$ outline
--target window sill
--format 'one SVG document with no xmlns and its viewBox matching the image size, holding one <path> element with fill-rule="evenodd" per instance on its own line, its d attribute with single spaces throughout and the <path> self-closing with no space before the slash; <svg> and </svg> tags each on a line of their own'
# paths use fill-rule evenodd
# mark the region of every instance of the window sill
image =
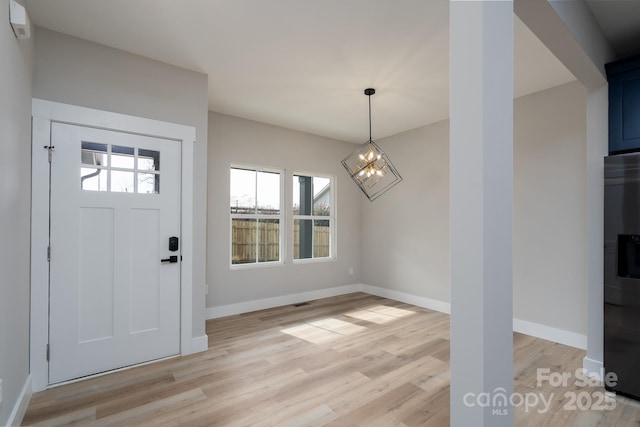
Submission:
<svg viewBox="0 0 640 427">
<path fill-rule="evenodd" d="M 240 264 L 230 264 L 230 270 L 247 270 L 254 269 L 271 268 L 285 265 L 283 261 L 279 261 L 275 262 L 254 263 Z"/>
<path fill-rule="evenodd" d="M 336 261 L 336 257 L 325 257 L 321 258 L 310 258 L 298 259 L 294 259 L 293 262 L 294 265 L 321 263 L 332 262 Z"/>
</svg>

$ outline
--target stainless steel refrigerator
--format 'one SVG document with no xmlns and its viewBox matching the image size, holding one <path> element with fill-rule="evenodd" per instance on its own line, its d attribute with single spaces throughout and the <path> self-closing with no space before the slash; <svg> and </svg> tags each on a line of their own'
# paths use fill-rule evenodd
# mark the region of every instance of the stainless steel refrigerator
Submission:
<svg viewBox="0 0 640 427">
<path fill-rule="evenodd" d="M 615 373 L 618 378 L 617 384 L 606 386 L 610 390 L 640 400 L 640 153 L 631 153 L 605 157 L 604 232 L 605 247 L 604 264 L 604 367 L 606 373 Z"/>
</svg>

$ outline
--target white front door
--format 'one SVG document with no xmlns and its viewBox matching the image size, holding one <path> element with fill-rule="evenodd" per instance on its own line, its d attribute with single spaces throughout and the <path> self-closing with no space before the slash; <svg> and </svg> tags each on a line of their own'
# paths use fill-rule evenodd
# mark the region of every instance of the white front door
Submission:
<svg viewBox="0 0 640 427">
<path fill-rule="evenodd" d="M 51 141 L 52 147 L 50 209 L 50 238 L 49 385 L 60 382 L 177 354 L 180 350 L 180 268 L 181 144 L 176 141 L 53 122 L 51 126 Z"/>
</svg>

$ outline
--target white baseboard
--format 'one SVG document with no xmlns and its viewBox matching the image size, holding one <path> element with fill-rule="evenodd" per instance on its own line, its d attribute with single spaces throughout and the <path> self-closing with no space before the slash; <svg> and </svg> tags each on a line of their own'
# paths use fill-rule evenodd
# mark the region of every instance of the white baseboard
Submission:
<svg viewBox="0 0 640 427">
<path fill-rule="evenodd" d="M 450 314 L 450 303 L 410 294 L 402 292 L 374 286 L 362 284 L 360 290 L 360 291 L 374 295 L 418 306 L 424 308 L 448 314 Z"/>
<path fill-rule="evenodd" d="M 419 296 L 399 291 L 363 284 L 353 284 L 344 286 L 263 299 L 221 306 L 210 307 L 206 309 L 207 319 L 211 319 L 292 304 L 356 292 L 362 292 L 414 305 L 450 315 L 450 303 Z M 513 331 L 573 347 L 583 349 L 587 349 L 587 339 L 585 335 L 540 324 L 513 318 Z"/>
<path fill-rule="evenodd" d="M 603 362 L 597 360 L 591 359 L 585 356 L 583 359 L 583 367 L 589 377 L 596 378 L 601 381 L 603 380 L 604 369 Z"/>
<path fill-rule="evenodd" d="M 580 334 L 573 332 L 535 323 L 513 318 L 513 330 L 517 332 L 565 345 L 581 349 L 587 349 L 587 339 L 586 335 Z"/>
<path fill-rule="evenodd" d="M 27 378 L 19 396 L 15 404 L 7 422 L 7 426 L 20 426 L 21 424 L 32 396 L 32 380 L 30 374 Z"/>
<path fill-rule="evenodd" d="M 201 336 L 192 338 L 192 353 L 196 353 L 206 351 L 208 348 L 208 337 L 206 334 Z"/>
<path fill-rule="evenodd" d="M 587 342 L 586 335 L 580 334 L 519 319 L 513 319 L 513 329 L 514 331 L 546 340 L 582 349 L 586 349 Z M 402 292 L 363 284 L 360 291 L 371 294 L 418 306 L 443 313 L 450 314 L 450 303 L 431 299 Z"/>
<path fill-rule="evenodd" d="M 210 307 L 206 308 L 206 316 L 207 320 L 266 309 L 324 298 L 358 292 L 361 290 L 361 285 L 357 284 L 349 285 L 318 290 L 287 295 L 262 299 L 248 301 L 240 303 Z"/>
</svg>

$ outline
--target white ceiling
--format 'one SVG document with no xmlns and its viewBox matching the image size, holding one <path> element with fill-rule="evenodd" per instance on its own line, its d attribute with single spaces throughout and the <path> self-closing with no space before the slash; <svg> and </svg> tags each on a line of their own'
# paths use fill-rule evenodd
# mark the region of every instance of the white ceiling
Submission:
<svg viewBox="0 0 640 427">
<path fill-rule="evenodd" d="M 631 54 L 640 53 L 640 0 L 586 0 L 586 2 L 600 26 L 605 37 L 619 58 Z"/>
<path fill-rule="evenodd" d="M 368 137 L 367 99 L 362 90 L 373 86 L 377 92 L 372 98 L 373 138 L 377 139 L 448 118 L 448 0 L 140 0 L 26 0 L 30 16 L 37 25 L 209 75 L 209 110 L 357 143 L 364 142 Z M 520 96 L 574 80 L 569 72 L 519 20 L 515 17 L 515 95 Z"/>
</svg>

